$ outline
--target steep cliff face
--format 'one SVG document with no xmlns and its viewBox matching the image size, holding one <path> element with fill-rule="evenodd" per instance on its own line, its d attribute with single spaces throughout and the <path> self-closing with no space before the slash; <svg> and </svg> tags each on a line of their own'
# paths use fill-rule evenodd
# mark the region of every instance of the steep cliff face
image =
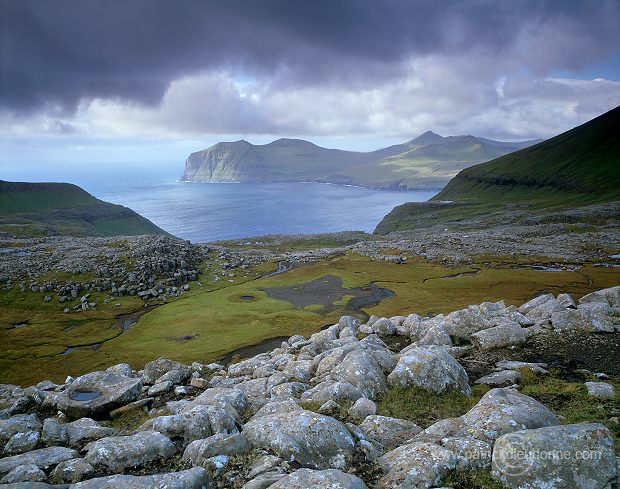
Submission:
<svg viewBox="0 0 620 489">
<path fill-rule="evenodd" d="M 504 143 L 476 138 L 472 136 L 443 137 L 429 131 L 411 141 L 370 152 L 356 152 L 322 148 L 307 141 L 295 139 L 280 139 L 264 145 L 253 145 L 244 140 L 218 143 L 210 148 L 191 154 L 186 161 L 182 179 L 186 181 L 215 182 L 292 182 L 307 181 L 356 185 L 383 188 L 440 188 L 461 169 L 526 146 L 531 142 L 515 143 Z"/>
</svg>

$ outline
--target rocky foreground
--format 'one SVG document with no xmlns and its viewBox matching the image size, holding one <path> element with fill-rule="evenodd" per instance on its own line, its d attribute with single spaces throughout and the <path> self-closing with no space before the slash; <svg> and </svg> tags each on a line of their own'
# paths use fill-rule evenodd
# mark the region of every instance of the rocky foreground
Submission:
<svg viewBox="0 0 620 489">
<path fill-rule="evenodd" d="M 56 385 L 48 380 L 27 388 L 10 385 L 0 385 L 0 415 L 0 487 L 142 488 L 180 488 L 307 489 L 420 488 L 443 487 L 450 473 L 489 471 L 504 488 L 564 488 L 611 489 L 619 486 L 620 468 L 612 432 L 600 423 L 564 424 L 546 405 L 519 392 L 522 375 L 548 375 L 548 365 L 511 359 L 497 362 L 493 371 L 481 378 L 471 379 L 462 362 L 505 348 L 516 354 L 532 338 L 550 333 L 560 336 L 576 333 L 595 336 L 620 334 L 620 286 L 585 295 L 576 303 L 567 294 L 539 296 L 517 308 L 500 302 L 479 304 L 449 314 L 424 318 L 415 314 L 390 318 L 372 318 L 364 325 L 349 316 L 309 338 L 294 336 L 274 350 L 231 365 L 184 364 L 160 357 L 137 372 L 124 363 Z M 475 383 L 491 386 L 474 407 L 460 417 L 443 419 L 423 429 L 411 421 L 378 415 L 375 400 L 390 387 L 418 388 L 439 393 L 456 392 L 469 397 Z M 617 396 L 613 385 L 602 381 L 585 383 L 593 403 Z M 116 427 L 110 422 L 133 414 L 144 416 L 145 422 L 136 429 Z M 408 345 L 395 352 L 388 345 Z"/>
</svg>

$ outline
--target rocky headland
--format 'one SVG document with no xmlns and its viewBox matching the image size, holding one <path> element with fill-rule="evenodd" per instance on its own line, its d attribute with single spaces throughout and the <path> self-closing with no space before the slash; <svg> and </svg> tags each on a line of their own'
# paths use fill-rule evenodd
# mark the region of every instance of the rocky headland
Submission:
<svg viewBox="0 0 620 489">
<path fill-rule="evenodd" d="M 371 317 L 365 324 L 349 316 L 308 338 L 293 335 L 274 350 L 231 364 L 184 364 L 164 358 L 154 359 L 137 372 L 124 363 L 55 384 L 48 380 L 27 388 L 3 384 L 0 389 L 1 487 L 142 488 L 158 487 L 181 488 L 422 488 L 441 487 L 574 488 L 609 489 L 618 486 L 619 462 L 620 369 L 616 357 L 603 364 L 593 364 L 598 348 L 617 349 L 620 333 L 620 285 L 575 298 L 567 294 L 538 296 L 518 307 L 490 301 L 431 318 L 412 313 L 388 318 Z M 585 353 L 579 362 L 557 346 L 567 340 Z"/>
</svg>

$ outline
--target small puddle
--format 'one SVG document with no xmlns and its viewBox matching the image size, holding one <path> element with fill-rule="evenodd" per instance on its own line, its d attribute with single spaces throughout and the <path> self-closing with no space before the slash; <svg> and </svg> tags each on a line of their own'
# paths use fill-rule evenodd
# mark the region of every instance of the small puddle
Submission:
<svg viewBox="0 0 620 489">
<path fill-rule="evenodd" d="M 21 323 L 13 324 L 13 328 L 15 329 L 19 329 L 22 328 L 29 326 L 29 322 L 23 322 Z"/>
<path fill-rule="evenodd" d="M 272 338 L 265 340 L 257 344 L 237 349 L 223 356 L 220 361 L 225 365 L 253 357 L 259 354 L 269 352 L 280 347 L 283 341 L 287 341 L 290 337 L 280 336 L 281 337 Z"/>
<path fill-rule="evenodd" d="M 93 391 L 75 391 L 69 395 L 72 400 L 83 402 L 89 401 L 97 398 L 101 396 L 101 392 Z"/>
<path fill-rule="evenodd" d="M 131 313 L 120 315 L 116 317 L 116 321 L 114 327 L 118 328 L 122 328 L 124 334 L 136 324 L 140 317 L 149 312 L 153 310 L 157 306 L 153 305 L 139 310 Z"/>
<path fill-rule="evenodd" d="M 240 296 L 239 299 L 243 301 L 252 301 L 256 299 L 254 296 L 248 295 L 243 295 L 245 296 Z"/>
</svg>

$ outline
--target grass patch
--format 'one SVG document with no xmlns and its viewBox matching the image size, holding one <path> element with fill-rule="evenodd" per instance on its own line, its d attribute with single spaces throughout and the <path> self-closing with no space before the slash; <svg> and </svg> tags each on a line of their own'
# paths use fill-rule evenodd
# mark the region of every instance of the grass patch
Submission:
<svg viewBox="0 0 620 489">
<path fill-rule="evenodd" d="M 620 456 L 620 424 L 617 420 L 620 413 L 620 377 L 612 377 L 604 381 L 615 386 L 616 394 L 613 399 L 599 399 L 591 397 L 587 394 L 587 390 L 583 382 L 575 382 L 561 379 L 561 371 L 554 368 L 549 376 L 539 376 L 535 374 L 522 372 L 520 383 L 522 387 L 520 391 L 524 394 L 534 398 L 548 406 L 555 414 L 561 416 L 562 424 L 571 424 L 587 422 L 605 424 L 611 431 L 616 441 L 616 454 Z M 587 381 L 600 381 L 593 376 L 588 376 Z"/>
<path fill-rule="evenodd" d="M 470 471 L 453 471 L 442 483 L 454 489 L 502 489 L 502 485 L 493 478 L 490 471 L 479 470 L 474 472 Z"/>
<path fill-rule="evenodd" d="M 409 420 L 425 428 L 442 419 L 458 417 L 464 414 L 472 408 L 489 389 L 487 386 L 478 385 L 473 388 L 472 396 L 468 397 L 456 391 L 440 394 L 417 387 L 390 387 L 377 400 L 378 411 L 380 415 Z"/>
</svg>

